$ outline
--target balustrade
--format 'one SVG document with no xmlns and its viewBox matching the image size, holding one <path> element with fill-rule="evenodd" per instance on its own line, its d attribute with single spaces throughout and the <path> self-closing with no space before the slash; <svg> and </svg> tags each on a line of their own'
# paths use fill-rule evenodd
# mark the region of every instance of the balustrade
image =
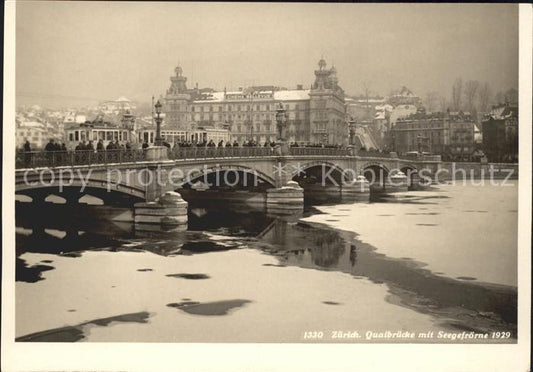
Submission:
<svg viewBox="0 0 533 372">
<path fill-rule="evenodd" d="M 146 161 L 146 150 L 136 149 L 113 149 L 115 150 L 95 151 L 91 150 L 75 151 L 41 151 L 27 152 L 19 151 L 16 155 L 16 169 L 30 168 L 51 167 L 126 163 Z M 262 157 L 277 156 L 275 148 L 269 147 L 177 147 L 168 151 L 168 158 L 172 160 L 182 160 L 229 158 Z M 345 148 L 298 147 L 290 147 L 288 155 L 295 156 L 350 156 L 350 149 Z M 358 155 L 362 157 L 391 158 L 391 153 L 383 152 L 360 151 Z"/>
<path fill-rule="evenodd" d="M 91 150 L 73 151 L 45 151 L 23 152 L 17 152 L 15 165 L 16 169 L 27 168 L 54 167 L 88 165 L 136 162 L 145 160 L 144 150 L 118 149 L 117 150 L 95 151 Z"/>
</svg>

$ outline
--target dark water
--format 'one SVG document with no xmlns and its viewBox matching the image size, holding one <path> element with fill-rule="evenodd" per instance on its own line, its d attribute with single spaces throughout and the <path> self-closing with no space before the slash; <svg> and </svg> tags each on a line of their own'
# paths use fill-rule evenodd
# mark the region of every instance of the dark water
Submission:
<svg viewBox="0 0 533 372">
<path fill-rule="evenodd" d="M 301 222 L 298 216 L 271 216 L 261 211 L 225 206 L 210 207 L 190 205 L 188 230 L 184 232 L 139 232 L 131 224 L 86 218 L 99 207 L 85 207 L 67 211 L 65 206 L 51 205 L 37 214 L 28 203 L 17 205 L 16 281 L 31 286 L 47 281 L 47 273 L 57 270 L 53 257 L 82 260 L 86 252 L 99 251 L 111 254 L 121 252 L 148 252 L 169 259 L 178 259 L 182 256 L 210 255 L 250 248 L 276 259 L 278 263 L 266 263 L 262 266 L 282 271 L 292 267 L 349 274 L 356 280 L 367 280 L 376 285 L 386 285 L 389 293 L 383 300 L 421 314 L 431 315 L 438 326 L 445 329 L 477 332 L 510 331 L 513 339 L 517 338 L 517 293 L 515 287 L 474 282 L 465 277 L 456 280 L 424 269 L 424 265 L 409 258 L 393 259 L 377 252 L 374 247 L 361 241 L 355 233 L 336 230 L 316 223 Z M 92 327 L 103 327 L 123 322 L 150 323 L 151 312 L 141 312 L 86 320 L 77 324 L 21 334 L 17 331 L 17 341 L 78 341 L 87 337 L 86 330 Z M 212 317 L 224 317 L 247 308 L 253 308 L 255 300 L 247 298 L 232 298 L 214 301 L 200 301 L 185 297 L 166 303 L 166 307 L 173 311 L 191 316 Z M 210 267 L 206 265 L 205 270 L 188 272 L 181 270 L 167 273 L 163 276 L 178 283 L 207 283 L 218 279 L 211 276 Z M 17 289 L 17 313 L 21 309 L 28 313 L 25 289 Z M 140 262 L 136 271 L 141 275 L 150 275 L 160 270 Z M 332 308 L 341 308 L 345 303 L 325 298 L 321 303 Z M 309 206 L 305 212 L 306 217 L 320 212 Z M 47 254 L 46 258 L 35 263 L 35 255 Z M 64 291 L 82 291 L 83 287 L 69 289 L 66 285 Z M 230 269 L 237 272 L 240 268 L 237 261 Z M 70 306 L 63 311 L 76 313 L 74 306 Z M 344 215 L 331 215 L 331 220 L 341 219 Z M 33 264 L 26 262 L 27 257 L 34 257 Z M 118 290 L 114 285 L 110 285 L 108 291 Z M 374 317 L 380 317 L 378 308 Z"/>
</svg>

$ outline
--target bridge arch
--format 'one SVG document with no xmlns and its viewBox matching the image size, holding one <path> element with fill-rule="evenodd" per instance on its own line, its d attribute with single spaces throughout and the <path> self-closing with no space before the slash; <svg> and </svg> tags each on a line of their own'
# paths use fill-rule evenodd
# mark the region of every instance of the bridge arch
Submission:
<svg viewBox="0 0 533 372">
<path fill-rule="evenodd" d="M 54 204 L 86 204 L 88 196 L 93 197 L 100 200 L 96 204 L 132 206 L 134 203 L 146 200 L 144 191 L 136 190 L 136 192 L 131 192 L 131 188 L 126 187 L 122 185 L 117 185 L 113 187 L 108 191 L 107 187 L 103 187 L 99 185 L 89 184 L 84 187 L 80 184 L 75 186 L 74 182 L 72 185 L 64 186 L 60 189 L 59 185 L 18 188 L 15 193 L 19 200 L 24 203 L 28 202 L 35 203 L 39 203 L 50 202 Z M 27 198 L 31 198 L 30 202 Z"/>
<path fill-rule="evenodd" d="M 417 167 L 415 165 L 411 164 L 403 164 L 400 169 L 407 177 L 408 186 L 410 187 L 414 185 L 419 176 L 419 172 Z"/>
<path fill-rule="evenodd" d="M 302 165 L 293 166 L 293 170 L 291 175 L 291 179 L 299 183 L 316 183 L 316 181 L 333 183 L 332 180 L 338 185 L 343 184 L 343 177 L 346 177 L 346 171 L 337 164 L 326 161 L 311 161 L 313 162 L 308 162 Z M 324 179 L 324 171 L 330 172 L 327 179 Z"/>
<path fill-rule="evenodd" d="M 188 188 L 198 181 L 203 182 L 206 180 L 215 187 L 223 187 L 227 180 L 226 186 L 235 186 L 242 183 L 249 186 L 264 183 L 266 188 L 271 188 L 276 187 L 276 180 L 267 174 L 257 169 L 247 166 L 233 165 L 220 165 L 203 168 L 197 172 L 186 174 L 181 183 L 182 187 Z"/>
<path fill-rule="evenodd" d="M 371 184 L 383 184 L 389 175 L 391 170 L 385 165 L 381 163 L 377 162 L 368 162 L 363 165 L 361 170 L 363 174 Z"/>
<path fill-rule="evenodd" d="M 63 189 L 79 189 L 83 188 L 88 189 L 97 189 L 112 192 L 116 192 L 144 199 L 145 195 L 145 189 L 136 184 L 132 185 L 121 182 L 117 183 L 111 181 L 108 186 L 108 181 L 105 179 L 99 179 L 91 178 L 87 180 L 73 179 L 69 184 L 63 183 Z M 56 177 L 53 179 L 49 179 L 43 178 L 43 183 L 38 180 L 30 179 L 26 182 L 22 180 L 16 183 L 16 193 L 24 194 L 28 190 L 36 190 L 52 188 L 59 189 L 60 183 L 59 179 Z"/>
</svg>

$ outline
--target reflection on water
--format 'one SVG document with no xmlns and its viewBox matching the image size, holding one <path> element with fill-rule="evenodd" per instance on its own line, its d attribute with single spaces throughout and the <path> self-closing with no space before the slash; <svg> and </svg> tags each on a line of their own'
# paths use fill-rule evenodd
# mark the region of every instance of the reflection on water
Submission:
<svg viewBox="0 0 533 372">
<path fill-rule="evenodd" d="M 387 301 L 436 317 L 442 325 L 454 328 L 482 330 L 509 331 L 516 337 L 517 297 L 516 288 L 472 282 L 471 277 L 448 278 L 424 269 L 421 264 L 408 258 L 392 259 L 376 252 L 375 248 L 357 239 L 355 234 L 331 229 L 317 224 L 301 222 L 297 216 L 280 218 L 257 211 L 223 207 L 213 208 L 190 205 L 188 230 L 184 232 L 136 231 L 132 224 L 106 221 L 94 221 L 67 213 L 58 213 L 58 206 L 53 206 L 54 214 L 44 210 L 38 216 L 23 209 L 17 209 L 16 280 L 20 282 L 33 283 L 44 280 L 43 272 L 54 269 L 53 259 L 30 266 L 21 256 L 26 253 L 44 253 L 75 258 L 90 250 L 148 252 L 163 256 L 196 255 L 251 247 L 278 258 L 279 264 L 262 264 L 282 270 L 291 266 L 326 271 L 339 271 L 351 274 L 354 279 L 366 278 L 375 284 L 387 284 L 390 295 Z M 147 322 L 147 312 L 123 316 L 87 321 L 76 326 L 60 328 L 18 338 L 17 341 L 75 341 L 83 338 L 85 325 L 105 326 L 113 321 Z M 165 305 L 192 315 L 216 316 L 226 315 L 254 301 L 243 299 L 202 302 L 184 298 L 180 301 Z M 204 272 L 166 272 L 163 277 L 202 282 L 217 280 Z M 381 202 L 429 204 L 439 202 L 434 198 L 426 201 L 424 197 L 412 198 L 407 195 L 391 197 L 382 196 L 370 202 Z M 139 265 L 137 271 L 152 275 L 153 268 Z M 341 307 L 341 302 L 326 300 L 322 304 Z M 317 213 L 313 208 L 306 208 L 306 215 Z M 416 215 L 437 215 L 433 212 L 421 212 Z M 435 226 L 435 224 L 417 224 L 421 226 Z M 239 270 L 239 266 L 231 266 L 231 270 Z M 117 290 L 112 285 L 109 290 Z"/>
</svg>

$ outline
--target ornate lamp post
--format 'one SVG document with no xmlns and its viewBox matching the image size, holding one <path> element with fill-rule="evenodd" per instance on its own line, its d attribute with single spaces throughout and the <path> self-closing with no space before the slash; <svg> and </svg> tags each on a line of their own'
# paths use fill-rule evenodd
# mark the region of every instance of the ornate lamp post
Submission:
<svg viewBox="0 0 533 372">
<path fill-rule="evenodd" d="M 285 134 L 285 130 L 287 121 L 286 111 L 281 102 L 276 111 L 276 119 L 278 134 L 278 145 L 277 147 L 280 155 L 289 155 L 289 148 L 286 142 Z"/>
<path fill-rule="evenodd" d="M 156 134 L 154 144 L 156 146 L 162 146 L 163 142 L 161 136 L 161 124 L 163 119 L 160 117 L 162 105 L 159 100 L 158 100 L 156 104 L 155 105 L 156 115 L 157 115 L 155 119 L 156 123 Z"/>
<path fill-rule="evenodd" d="M 355 135 L 355 131 L 356 123 L 352 116 L 349 122 L 349 145 L 354 145 Z"/>
<path fill-rule="evenodd" d="M 280 142 L 284 142 L 285 140 L 284 135 L 287 118 L 286 117 L 286 111 L 281 103 L 280 103 L 276 111 L 276 117 L 277 127 L 279 135 L 279 138 L 278 138 Z"/>
</svg>

